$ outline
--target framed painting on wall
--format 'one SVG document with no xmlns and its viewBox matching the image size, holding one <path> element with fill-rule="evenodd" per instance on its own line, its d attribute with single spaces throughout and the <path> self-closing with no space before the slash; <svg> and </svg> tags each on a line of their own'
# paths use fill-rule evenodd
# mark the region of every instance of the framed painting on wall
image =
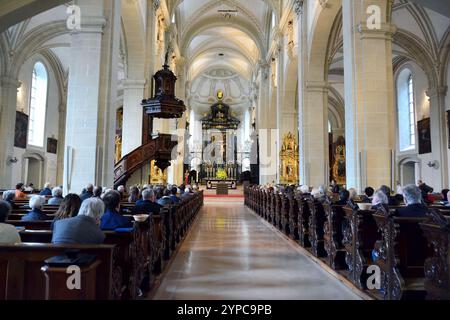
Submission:
<svg viewBox="0 0 450 320">
<path fill-rule="evenodd" d="M 58 141 L 56 139 L 52 138 L 48 138 L 47 141 L 47 151 L 48 153 L 57 154 L 57 145 Z"/>
<path fill-rule="evenodd" d="M 26 149 L 27 145 L 28 123 L 28 115 L 24 113 L 17 111 L 16 114 L 15 133 L 14 142 L 14 146 L 18 148 Z"/>
<path fill-rule="evenodd" d="M 432 152 L 431 135 L 431 133 L 430 118 L 426 118 L 418 122 L 418 132 L 419 138 L 418 136 L 419 144 L 419 154 L 427 154 Z"/>
</svg>

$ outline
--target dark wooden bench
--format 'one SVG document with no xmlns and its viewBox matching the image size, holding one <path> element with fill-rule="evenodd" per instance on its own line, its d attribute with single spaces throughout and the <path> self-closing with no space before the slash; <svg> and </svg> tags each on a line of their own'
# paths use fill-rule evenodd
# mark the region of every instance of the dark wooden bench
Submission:
<svg viewBox="0 0 450 320">
<path fill-rule="evenodd" d="M 420 224 L 426 238 L 429 246 L 432 250 L 432 254 L 429 255 L 425 261 L 424 265 L 425 281 L 425 288 L 427 292 L 427 299 L 440 300 L 450 300 L 450 219 L 450 215 L 444 213 L 446 212 L 435 210 L 430 210 L 429 221 Z"/>
<path fill-rule="evenodd" d="M 394 210 L 387 212 L 379 212 L 373 216 L 382 235 L 382 239 L 377 241 L 374 249 L 379 258 L 375 263 L 381 268 L 381 289 L 383 294 L 383 298 L 387 300 L 414 299 L 424 299 L 426 294 L 424 284 L 425 279 L 424 268 L 425 258 L 431 254 L 430 250 L 427 245 L 427 241 L 423 234 L 420 224 L 428 220 L 426 218 L 394 217 Z"/>
<path fill-rule="evenodd" d="M 0 245 L 0 300 L 46 300 L 46 279 L 41 269 L 44 265 L 44 261 L 49 258 L 56 256 L 63 255 L 69 250 L 77 250 L 81 253 L 96 255 L 100 263 L 96 271 L 95 296 L 96 300 L 111 300 L 119 298 L 119 290 L 122 274 L 121 270 L 115 263 L 114 258 L 115 246 L 111 245 L 69 245 L 65 246 L 37 243 L 24 243 L 13 245 Z M 61 283 L 61 289 L 65 290 L 67 283 Z"/>
<path fill-rule="evenodd" d="M 323 202 L 323 206 L 327 219 L 324 225 L 324 246 L 327 253 L 327 258 L 326 260 L 328 265 L 335 270 L 347 270 L 348 267 L 345 261 L 346 253 L 345 247 L 342 242 L 343 240 L 343 230 L 345 218 L 345 213 L 342 205 L 332 205 L 330 198 Z"/>
<path fill-rule="evenodd" d="M 348 279 L 361 289 L 367 289 L 366 283 L 368 278 L 367 269 L 370 265 L 373 265 L 372 256 L 372 252 L 376 242 L 381 239 L 376 222 L 373 215 L 376 212 L 372 210 L 363 210 L 353 209 L 347 206 L 343 208 L 346 216 L 345 228 L 342 242 L 346 250 L 346 263 L 348 266 Z"/>
<path fill-rule="evenodd" d="M 307 196 L 298 195 L 296 199 L 298 203 L 298 225 L 299 243 L 302 247 L 307 248 L 312 247 L 309 239 L 309 223 L 311 212 L 307 201 L 311 197 Z"/>
<path fill-rule="evenodd" d="M 322 203 L 316 199 L 307 199 L 307 201 L 310 213 L 308 231 L 309 229 L 309 241 L 311 245 L 311 249 L 310 249 L 314 256 L 319 257 L 326 257 L 327 255 L 325 250 L 324 235 L 324 225 L 326 221 L 326 215 Z"/>
</svg>

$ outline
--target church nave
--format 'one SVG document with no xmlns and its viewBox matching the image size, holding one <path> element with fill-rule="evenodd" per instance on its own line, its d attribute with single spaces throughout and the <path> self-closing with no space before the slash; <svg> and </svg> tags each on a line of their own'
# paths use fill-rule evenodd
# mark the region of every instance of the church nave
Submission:
<svg viewBox="0 0 450 320">
<path fill-rule="evenodd" d="M 158 300 L 302 300 L 320 299 L 327 300 L 342 300 L 359 299 L 358 295 L 310 259 L 299 247 L 285 238 L 242 204 L 239 200 L 224 200 L 216 199 L 206 203 L 175 257 L 154 297 Z"/>
</svg>

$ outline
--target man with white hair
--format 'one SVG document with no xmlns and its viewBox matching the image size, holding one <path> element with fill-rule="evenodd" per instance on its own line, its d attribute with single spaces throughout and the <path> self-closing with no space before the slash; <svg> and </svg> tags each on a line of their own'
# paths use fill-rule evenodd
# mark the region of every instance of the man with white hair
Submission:
<svg viewBox="0 0 450 320">
<path fill-rule="evenodd" d="M 381 206 L 387 206 L 389 202 L 389 201 L 388 197 L 384 191 L 380 189 L 374 194 L 372 202 L 372 208 L 373 210 L 377 210 L 380 209 Z"/>
<path fill-rule="evenodd" d="M 63 200 L 62 193 L 62 189 L 58 187 L 56 187 L 52 189 L 52 198 L 48 200 L 48 205 L 60 205 L 64 199 Z"/>
<path fill-rule="evenodd" d="M 125 196 L 125 187 L 122 185 L 120 185 L 117 189 L 117 190 L 120 194 L 121 198 L 121 201 Z"/>
<path fill-rule="evenodd" d="M 93 197 L 94 195 L 93 190 L 94 192 L 94 188 L 93 184 L 88 184 L 86 188 L 86 192 L 82 193 L 80 196 L 82 202 L 88 199 Z"/>
<path fill-rule="evenodd" d="M 192 196 L 192 190 L 190 186 L 186 186 L 184 193 L 181 196 L 181 200 L 184 201 L 185 201 L 191 198 Z"/>
<path fill-rule="evenodd" d="M 52 194 L 51 184 L 47 182 L 47 184 L 46 182 L 42 191 L 40 193 L 41 196 L 51 196 Z"/>
<path fill-rule="evenodd" d="M 104 233 L 100 230 L 99 225 L 102 217 L 105 211 L 105 206 L 102 200 L 98 198 L 90 198 L 83 202 L 79 211 L 78 216 L 71 218 L 56 221 L 54 225 L 52 243 L 57 244 L 103 244 L 105 237 Z"/>
<path fill-rule="evenodd" d="M 142 200 L 138 203 L 136 205 L 131 212 L 135 215 L 142 214 L 151 214 L 158 215 L 160 212 L 161 207 L 160 205 L 156 203 L 156 198 L 155 193 L 153 190 L 149 189 L 144 189 L 142 192 Z"/>
<path fill-rule="evenodd" d="M 300 192 L 303 194 L 309 194 L 310 192 L 310 187 L 306 185 L 302 185 L 300 188 Z"/>
<path fill-rule="evenodd" d="M 46 201 L 45 197 L 36 195 L 32 197 L 31 197 L 29 201 L 29 206 L 32 210 L 20 220 L 24 221 L 40 221 L 51 220 L 42 210 L 43 207 Z"/>
<path fill-rule="evenodd" d="M 402 217 L 425 217 L 429 209 L 422 203 L 422 192 L 420 188 L 415 185 L 410 185 L 404 186 L 403 191 L 404 201 L 407 207 L 401 208 L 396 209 L 396 215 Z"/>
</svg>

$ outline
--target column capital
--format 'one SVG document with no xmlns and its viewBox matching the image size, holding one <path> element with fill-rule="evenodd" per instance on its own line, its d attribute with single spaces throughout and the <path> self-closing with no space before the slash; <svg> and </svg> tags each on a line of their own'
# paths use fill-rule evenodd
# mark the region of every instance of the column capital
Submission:
<svg viewBox="0 0 450 320">
<path fill-rule="evenodd" d="M 306 88 L 308 92 L 317 92 L 328 93 L 329 89 L 329 83 L 324 81 L 325 82 L 319 81 L 310 81 L 306 83 Z"/>
<path fill-rule="evenodd" d="M 392 40 L 393 35 L 397 32 L 397 27 L 393 24 L 381 24 L 381 27 L 378 29 L 369 29 L 367 25 L 368 24 L 363 22 L 357 25 L 357 32 L 361 34 L 361 39 L 375 39 Z"/>
<path fill-rule="evenodd" d="M 108 22 L 106 17 L 100 16 L 83 16 L 81 20 L 81 27 L 82 28 L 73 30 L 69 33 L 74 35 L 76 34 L 87 33 L 92 33 L 97 34 L 95 33 L 103 34 L 105 28 Z"/>
<path fill-rule="evenodd" d="M 156 15 L 156 13 L 159 8 L 161 4 L 161 1 L 159 0 L 155 0 L 151 1 L 153 2 L 153 8 L 155 13 Z"/>
<path fill-rule="evenodd" d="M 12 88 L 17 89 L 21 87 L 23 83 L 14 78 L 6 76 L 3 77 L 0 77 L 0 85 L 3 87 L 8 88 Z"/>
<path fill-rule="evenodd" d="M 298 18 L 302 17 L 303 11 L 304 0 L 294 0 L 294 10 Z"/>
<path fill-rule="evenodd" d="M 147 81 L 144 79 L 124 79 L 122 83 L 125 90 L 128 89 L 144 89 L 145 86 Z"/>
<path fill-rule="evenodd" d="M 447 86 L 441 86 L 439 87 L 431 88 L 426 91 L 426 95 L 430 98 L 432 98 L 442 95 L 440 96 L 445 96 L 447 92 L 448 88 Z"/>
</svg>

